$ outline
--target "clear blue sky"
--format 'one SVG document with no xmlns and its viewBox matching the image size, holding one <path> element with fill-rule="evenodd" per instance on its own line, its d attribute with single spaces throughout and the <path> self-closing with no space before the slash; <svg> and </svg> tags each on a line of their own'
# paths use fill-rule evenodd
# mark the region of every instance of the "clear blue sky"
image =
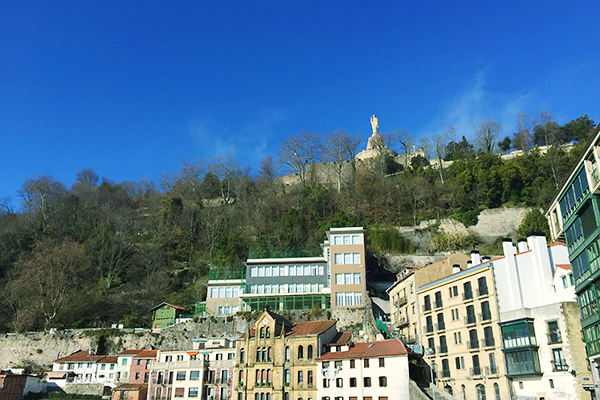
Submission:
<svg viewBox="0 0 600 400">
<path fill-rule="evenodd" d="M 16 191 L 27 178 L 49 173 L 70 187 L 77 171 L 87 167 L 114 181 L 158 179 L 162 171 L 175 172 L 183 160 L 230 154 L 256 171 L 261 159 L 270 154 L 275 155 L 283 139 L 302 130 L 320 133 L 340 129 L 369 138 L 371 114 L 377 114 L 382 132 L 403 128 L 417 136 L 443 132 L 452 123 L 461 135 L 472 136 L 472 124 L 490 118 L 502 123 L 506 135 L 514 133 L 517 112 L 534 113 L 543 108 L 554 114 L 561 125 L 586 113 L 597 123 L 600 119 L 600 25 L 598 19 L 600 4 L 596 1 L 531 1 L 519 2 L 461 1 L 381 1 L 377 2 L 319 1 L 199 1 L 100 1 L 3 1 L 0 10 L 0 197 L 10 195 L 17 204 Z"/>
</svg>

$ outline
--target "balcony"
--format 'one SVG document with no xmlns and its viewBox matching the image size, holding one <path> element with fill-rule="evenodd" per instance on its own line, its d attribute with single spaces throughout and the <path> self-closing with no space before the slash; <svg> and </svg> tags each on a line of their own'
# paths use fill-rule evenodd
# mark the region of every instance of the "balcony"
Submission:
<svg viewBox="0 0 600 400">
<path fill-rule="evenodd" d="M 479 341 L 477 340 L 471 340 L 466 342 L 467 344 L 467 348 L 470 350 L 478 350 L 479 348 Z"/>
<path fill-rule="evenodd" d="M 407 299 L 406 295 L 402 295 L 398 297 L 397 303 L 397 307 L 399 308 L 407 304 Z"/>
<path fill-rule="evenodd" d="M 182 361 L 160 362 L 155 362 L 152 367 L 155 370 L 171 370 L 189 368 L 203 368 L 208 366 L 208 362 L 202 359 L 200 360 L 188 360 Z"/>
<path fill-rule="evenodd" d="M 450 370 L 448 369 L 443 369 L 442 372 L 442 378 L 449 378 L 451 377 L 450 372 Z"/>
<path fill-rule="evenodd" d="M 424 313 L 428 313 L 432 311 L 432 308 L 430 304 L 429 305 L 425 304 L 422 307 L 423 314 Z"/>
<path fill-rule="evenodd" d="M 482 376 L 482 370 L 480 366 L 475 366 L 477 367 L 470 368 L 470 376 L 476 377 L 478 376 Z"/>
<path fill-rule="evenodd" d="M 469 315 L 466 317 L 464 317 L 464 321 L 465 325 L 471 325 L 476 324 L 477 321 L 475 315 L 473 314 L 474 315 Z"/>
<path fill-rule="evenodd" d="M 469 292 L 464 292 L 462 296 L 463 301 L 473 301 L 473 294 L 470 290 Z"/>
<path fill-rule="evenodd" d="M 443 354 L 447 354 L 448 352 L 448 346 L 438 346 L 437 349 L 437 353 L 441 355 Z"/>
<path fill-rule="evenodd" d="M 426 332 L 427 334 L 432 333 L 434 332 L 434 328 L 432 323 L 431 325 L 427 325 L 426 328 Z"/>
<path fill-rule="evenodd" d="M 478 317 L 481 322 L 491 322 L 492 319 L 491 314 L 492 313 L 480 313 L 479 312 Z"/>
<path fill-rule="evenodd" d="M 436 331 L 444 331 L 445 329 L 445 324 L 444 322 L 440 322 L 436 324 L 435 325 Z"/>
<path fill-rule="evenodd" d="M 402 317 L 402 318 L 398 320 L 397 325 L 397 329 L 401 329 L 409 325 L 409 323 L 408 318 L 404 317 Z"/>
<path fill-rule="evenodd" d="M 272 382 L 270 381 L 259 381 L 255 383 L 255 388 L 262 387 L 270 387 L 272 386 Z"/>
<path fill-rule="evenodd" d="M 443 304 L 441 300 L 439 302 L 437 301 L 436 300 L 434 304 L 435 308 L 435 309 L 439 309 L 443 307 Z"/>
<path fill-rule="evenodd" d="M 487 287 L 486 288 L 476 289 L 476 294 L 478 298 L 490 295 Z"/>
<path fill-rule="evenodd" d="M 556 331 L 555 332 L 551 332 L 547 334 L 548 338 L 548 344 L 557 344 L 562 343 L 562 339 L 560 333 L 561 332 Z"/>
<path fill-rule="evenodd" d="M 568 370 L 568 366 L 565 359 L 558 359 L 556 360 L 551 361 L 553 369 L 553 371 L 566 371 Z"/>
<path fill-rule="evenodd" d="M 495 345 L 495 341 L 493 336 L 492 336 L 482 339 L 482 347 L 487 348 L 496 346 Z"/>
<path fill-rule="evenodd" d="M 492 365 L 490 366 L 486 366 L 485 369 L 485 374 L 486 376 L 490 376 L 499 375 L 499 370 L 497 366 L 496 365 Z"/>
</svg>

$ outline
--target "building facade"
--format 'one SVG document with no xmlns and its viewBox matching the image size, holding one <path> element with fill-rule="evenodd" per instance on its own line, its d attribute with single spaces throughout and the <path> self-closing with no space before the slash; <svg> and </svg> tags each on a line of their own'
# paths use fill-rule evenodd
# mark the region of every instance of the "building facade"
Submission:
<svg viewBox="0 0 600 400">
<path fill-rule="evenodd" d="M 600 206 L 598 199 L 600 192 L 600 178 L 599 174 L 600 158 L 600 124 L 592 134 L 591 138 L 565 182 L 559 189 L 546 213 L 553 240 L 565 241 L 568 247 L 570 264 L 572 265 L 578 304 L 580 309 L 581 320 L 587 355 L 590 361 L 596 397 L 600 397 L 600 377 L 598 373 L 600 366 L 600 304 L 598 298 L 598 290 L 600 286 Z"/>
<path fill-rule="evenodd" d="M 116 380 L 116 369 L 117 357 L 113 356 L 99 355 L 95 355 L 93 352 L 80 350 L 68 356 L 57 359 L 53 363 L 52 371 L 48 376 L 49 383 L 53 386 L 58 386 L 63 388 L 70 383 L 78 383 L 105 384 L 109 386 L 115 386 Z"/>
<path fill-rule="evenodd" d="M 266 309 L 255 322 L 254 326 L 237 344 L 237 358 L 235 388 L 235 399 L 240 400 L 317 400 L 317 367 L 316 358 L 320 356 L 326 343 L 330 342 L 336 334 L 336 321 L 314 321 L 292 324 L 284 318 Z"/>
<path fill-rule="evenodd" d="M 390 301 L 390 317 L 394 332 L 401 341 L 406 344 L 418 344 L 418 315 L 419 315 L 416 304 L 416 294 L 414 274 L 420 267 L 414 266 L 407 266 L 397 274 L 397 280 L 387 291 Z"/>
<path fill-rule="evenodd" d="M 388 339 L 389 340 L 363 343 L 350 343 L 339 347 L 331 347 L 331 351 L 317 358 L 317 370 L 319 374 L 317 381 L 317 394 L 319 399 L 352 400 L 368 400 L 409 399 L 409 381 L 408 352 L 400 340 L 396 339 Z"/>
</svg>

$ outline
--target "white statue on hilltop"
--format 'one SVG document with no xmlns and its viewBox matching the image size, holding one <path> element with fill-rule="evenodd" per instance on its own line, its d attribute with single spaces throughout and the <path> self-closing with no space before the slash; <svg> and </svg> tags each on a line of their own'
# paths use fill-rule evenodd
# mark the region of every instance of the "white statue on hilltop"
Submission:
<svg viewBox="0 0 600 400">
<path fill-rule="evenodd" d="M 379 124 L 378 119 L 374 114 L 371 118 L 371 124 L 373 132 L 373 134 L 374 134 L 378 133 L 379 129 Z"/>
</svg>

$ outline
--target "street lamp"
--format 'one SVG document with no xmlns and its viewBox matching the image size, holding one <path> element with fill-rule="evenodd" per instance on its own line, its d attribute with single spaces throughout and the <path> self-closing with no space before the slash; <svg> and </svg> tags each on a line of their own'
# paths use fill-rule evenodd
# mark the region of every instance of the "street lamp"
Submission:
<svg viewBox="0 0 600 400">
<path fill-rule="evenodd" d="M 433 369 L 434 371 L 435 362 L 432 357 L 435 353 L 434 349 L 428 347 L 425 351 L 428 356 L 429 356 L 431 365 L 430 366 L 430 372 L 432 388 L 433 400 L 435 400 L 435 389 L 434 376 Z"/>
</svg>

